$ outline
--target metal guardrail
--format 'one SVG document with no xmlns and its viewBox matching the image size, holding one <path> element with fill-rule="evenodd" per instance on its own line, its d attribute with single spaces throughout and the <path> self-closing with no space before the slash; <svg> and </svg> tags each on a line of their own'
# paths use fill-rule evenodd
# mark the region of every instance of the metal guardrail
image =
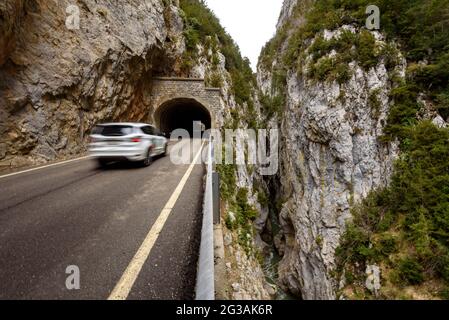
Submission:
<svg viewBox="0 0 449 320">
<path fill-rule="evenodd" d="M 215 288 L 214 265 L 214 201 L 214 189 L 213 178 L 214 174 L 213 169 L 214 155 L 213 143 L 210 138 L 208 145 L 207 164 L 207 171 L 205 191 L 203 205 L 203 220 L 202 227 L 200 251 L 197 275 L 196 292 L 196 300 L 215 300 Z"/>
</svg>

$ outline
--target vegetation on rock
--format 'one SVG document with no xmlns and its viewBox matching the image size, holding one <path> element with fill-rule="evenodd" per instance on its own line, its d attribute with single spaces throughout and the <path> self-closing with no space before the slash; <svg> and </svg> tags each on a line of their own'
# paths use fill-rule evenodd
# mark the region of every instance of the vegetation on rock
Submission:
<svg viewBox="0 0 449 320">
<path fill-rule="evenodd" d="M 360 284 L 365 275 L 365 267 L 369 264 L 380 264 L 389 271 L 384 279 L 386 286 L 393 285 L 400 288 L 411 285 L 419 285 L 427 281 L 437 281 L 436 292 L 428 292 L 437 295 L 448 290 L 449 286 L 449 160 L 449 130 L 436 128 L 431 122 L 423 121 L 409 129 L 407 140 L 403 147 L 401 158 L 397 162 L 390 186 L 384 189 L 374 192 L 353 209 L 354 220 L 349 224 L 338 252 L 340 272 L 350 273 L 350 280 L 358 279 Z M 386 294 L 386 298 L 396 298 L 393 296 Z"/>
<path fill-rule="evenodd" d="M 185 27 L 184 35 L 187 49 L 184 59 L 184 69 L 188 72 L 199 58 L 199 47 L 204 47 L 208 51 L 212 51 L 212 65 L 217 66 L 219 62 L 218 54 L 221 53 L 225 58 L 225 68 L 229 75 L 227 80 L 231 88 L 231 93 L 238 107 L 230 109 L 229 116 L 225 118 L 224 128 L 231 129 L 246 127 L 254 129 L 258 128 L 255 88 L 256 84 L 255 77 L 251 68 L 249 59 L 242 57 L 238 47 L 230 36 L 224 29 L 215 15 L 202 0 L 180 0 L 180 6 L 182 10 Z M 248 199 L 249 190 L 245 188 L 238 188 L 236 174 L 238 169 L 236 164 L 217 164 L 217 170 L 220 175 L 220 187 L 221 197 L 227 204 L 228 210 L 225 221 L 228 229 L 236 233 L 239 245 L 244 249 L 248 256 L 253 256 L 257 253 L 253 247 L 253 222 L 258 213 L 254 207 L 249 204 Z M 222 87 L 225 80 L 216 69 L 206 75 L 206 81 L 209 86 Z"/>
<path fill-rule="evenodd" d="M 255 79 L 251 69 L 249 59 L 243 58 L 238 47 L 230 35 L 226 32 L 213 12 L 206 6 L 204 1 L 198 0 L 180 0 L 180 6 L 184 14 L 184 19 L 185 29 L 184 33 L 187 48 L 184 59 L 184 64 L 187 69 L 191 68 L 198 57 L 198 45 L 212 49 L 214 57 L 218 50 L 226 57 L 226 70 L 230 73 L 232 80 L 232 91 L 238 104 L 242 105 L 246 103 L 251 104 L 253 103 L 251 92 L 251 88 L 254 87 Z M 209 45 L 206 39 L 211 39 Z"/>
<path fill-rule="evenodd" d="M 343 292 L 353 298 L 367 298 L 374 297 L 365 288 L 366 266 L 377 263 L 382 267 L 383 287 L 380 294 L 384 298 L 406 298 L 405 289 L 412 287 L 430 297 L 448 298 L 449 285 L 449 129 L 435 127 L 430 121 L 422 120 L 426 107 L 422 101 L 436 110 L 444 120 L 449 119 L 449 1 L 403 0 L 394 1 L 386 0 L 316 0 L 299 2 L 292 15 L 264 48 L 259 63 L 259 68 L 276 73 L 296 72 L 298 76 L 304 76 L 314 81 L 336 81 L 342 85 L 352 77 L 350 64 L 354 62 L 367 71 L 382 62 L 388 70 L 393 89 L 390 95 L 391 107 L 381 143 L 399 140 L 401 147 L 401 155 L 395 166 L 390 186 L 373 192 L 364 200 L 353 207 L 353 220 L 349 223 L 337 253 L 338 266 L 336 274 L 345 278 L 347 285 Z M 367 5 L 377 4 L 381 13 L 381 32 L 385 38 L 381 47 L 373 32 L 364 29 L 367 16 L 365 12 Z M 285 101 L 285 88 L 273 90 L 268 96 L 262 95 L 261 100 L 270 118 L 283 108 Z M 399 78 L 393 69 L 400 63 L 399 52 L 406 59 L 408 67 L 405 78 Z M 377 92 L 369 92 L 369 108 L 376 114 L 380 104 Z M 333 31 L 341 30 L 342 25 L 351 27 L 326 41 L 323 30 Z"/>
</svg>

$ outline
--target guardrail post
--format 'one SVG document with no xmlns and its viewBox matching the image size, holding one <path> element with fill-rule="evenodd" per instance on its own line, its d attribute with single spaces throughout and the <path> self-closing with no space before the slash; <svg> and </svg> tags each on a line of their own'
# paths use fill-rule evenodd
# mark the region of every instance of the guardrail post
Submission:
<svg viewBox="0 0 449 320">
<path fill-rule="evenodd" d="M 220 180 L 219 175 L 217 172 L 213 172 L 212 178 L 213 180 L 213 210 L 214 224 L 219 224 L 220 222 Z"/>
</svg>

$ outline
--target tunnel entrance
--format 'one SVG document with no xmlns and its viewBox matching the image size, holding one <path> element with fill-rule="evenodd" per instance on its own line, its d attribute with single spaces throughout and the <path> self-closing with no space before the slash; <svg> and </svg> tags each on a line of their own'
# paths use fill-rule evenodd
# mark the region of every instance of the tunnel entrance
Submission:
<svg viewBox="0 0 449 320">
<path fill-rule="evenodd" d="M 183 98 L 179 98 L 168 101 L 161 105 L 156 112 L 155 119 L 161 131 L 168 135 L 170 135 L 175 129 L 186 129 L 192 137 L 193 135 L 193 126 L 194 122 L 200 122 L 204 125 L 204 129 L 207 130 L 211 128 L 211 124 L 212 122 L 210 113 L 207 108 L 197 101 L 193 99 Z"/>
</svg>

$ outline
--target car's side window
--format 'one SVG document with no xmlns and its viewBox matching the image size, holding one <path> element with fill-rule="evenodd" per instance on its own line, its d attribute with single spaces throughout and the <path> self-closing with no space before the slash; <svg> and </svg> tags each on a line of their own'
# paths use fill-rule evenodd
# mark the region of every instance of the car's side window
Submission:
<svg viewBox="0 0 449 320">
<path fill-rule="evenodd" d="M 150 126 L 146 126 L 142 128 L 142 130 L 145 134 L 149 135 L 153 135 L 155 134 L 154 129 L 154 128 Z"/>
</svg>

